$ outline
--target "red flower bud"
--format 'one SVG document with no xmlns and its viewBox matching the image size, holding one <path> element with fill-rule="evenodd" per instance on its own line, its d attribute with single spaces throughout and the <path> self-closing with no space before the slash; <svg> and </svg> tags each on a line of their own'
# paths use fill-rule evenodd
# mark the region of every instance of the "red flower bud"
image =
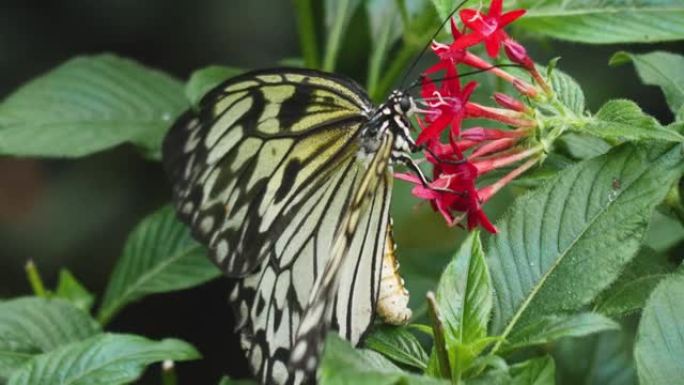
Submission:
<svg viewBox="0 0 684 385">
<path fill-rule="evenodd" d="M 496 103 L 505 108 L 521 112 L 525 111 L 526 108 L 524 104 L 518 100 L 506 94 L 495 92 L 493 97 Z"/>
<path fill-rule="evenodd" d="M 528 55 L 525 48 L 515 40 L 509 38 L 504 41 L 504 49 L 506 54 L 509 59 L 515 63 L 522 65 L 524 68 L 529 70 L 534 68 L 534 63 Z"/>
</svg>

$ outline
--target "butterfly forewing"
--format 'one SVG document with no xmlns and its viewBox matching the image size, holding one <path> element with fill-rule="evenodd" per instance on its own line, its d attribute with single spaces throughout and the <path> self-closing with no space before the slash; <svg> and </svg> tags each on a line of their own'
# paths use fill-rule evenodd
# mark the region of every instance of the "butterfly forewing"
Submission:
<svg viewBox="0 0 684 385">
<path fill-rule="evenodd" d="M 368 122 L 371 106 L 364 92 L 355 83 L 335 75 L 305 70 L 279 69 L 249 73 L 229 80 L 204 97 L 198 109 L 184 114 L 173 127 L 164 143 L 164 164 L 174 183 L 174 196 L 179 215 L 191 228 L 194 236 L 209 247 L 210 256 L 228 276 L 241 277 L 230 296 L 250 366 L 263 383 L 298 383 L 305 377 L 288 366 L 293 345 L 303 345 L 306 352 L 294 365 L 300 368 L 316 363 L 325 332 L 329 325 L 336 327 L 342 336 L 356 344 L 372 324 L 377 299 L 391 188 L 389 163 L 391 138 L 384 138 L 381 151 L 359 158 L 361 128 Z M 321 308 L 323 316 L 314 327 L 300 328 L 300 324 L 315 321 L 315 314 L 307 308 Z"/>
<path fill-rule="evenodd" d="M 196 238 L 208 244 L 212 258 L 227 275 L 241 276 L 253 271 L 267 254 L 271 243 L 289 224 L 310 193 L 359 150 L 357 137 L 361 125 L 366 121 L 370 103 L 353 83 L 332 75 L 303 70 L 273 71 L 248 74 L 229 80 L 202 99 L 198 113 L 187 112 L 172 129 L 164 144 L 165 165 L 175 184 L 174 195 L 181 218 L 190 225 Z"/>
</svg>

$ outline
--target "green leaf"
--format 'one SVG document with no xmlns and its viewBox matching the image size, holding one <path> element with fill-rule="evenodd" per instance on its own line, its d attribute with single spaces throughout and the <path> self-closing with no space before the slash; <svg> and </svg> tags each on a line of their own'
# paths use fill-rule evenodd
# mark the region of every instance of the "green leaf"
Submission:
<svg viewBox="0 0 684 385">
<path fill-rule="evenodd" d="M 579 115 L 583 115 L 585 108 L 585 96 L 579 84 L 569 75 L 555 68 L 550 75 L 550 84 L 556 95 L 559 100 L 572 111 Z"/>
<path fill-rule="evenodd" d="M 8 381 L 8 385 L 88 385 L 99 384 L 116 385 L 129 383 L 139 378 L 146 366 L 152 363 L 166 360 L 181 361 L 197 359 L 201 356 L 192 346 L 180 340 L 168 339 L 156 342 L 139 336 L 129 335 L 102 334 L 83 341 L 74 343 L 37 357 L 15 372 Z"/>
<path fill-rule="evenodd" d="M 419 52 L 431 38 L 435 31 L 435 27 L 440 24 L 443 19 L 439 18 L 435 9 L 428 2 L 419 0 L 411 0 L 409 1 L 399 1 L 404 32 L 403 42 L 397 52 L 388 63 L 379 82 L 375 97 L 381 96 L 386 96 L 396 84 L 402 74 L 404 74 L 411 65 L 411 62 Z"/>
<path fill-rule="evenodd" d="M 54 296 L 68 301 L 78 308 L 86 312 L 89 312 L 94 302 L 94 295 L 87 290 L 68 270 L 62 269 L 60 272 L 58 284 Z"/>
<path fill-rule="evenodd" d="M 529 31 L 563 40 L 597 44 L 670 41 L 684 39 L 684 33 L 684 3 L 678 0 L 643 0 L 636 2 L 629 0 L 521 0 L 516 4 L 516 8 L 524 8 L 528 10 L 525 16 L 516 22 L 517 26 Z"/>
<path fill-rule="evenodd" d="M 610 61 L 610 65 L 619 65 L 630 61 L 634 63 L 636 69 L 639 76 L 644 84 L 658 86 L 662 89 L 671 111 L 676 114 L 678 110 L 684 106 L 684 70 L 684 56 L 662 51 L 657 51 L 646 54 L 634 54 L 623 51 L 620 51 L 613 55 Z"/>
<path fill-rule="evenodd" d="M 234 67 L 230 67 L 213 65 L 194 71 L 191 75 L 185 86 L 185 95 L 193 106 L 197 106 L 204 95 L 211 90 L 229 78 L 236 76 L 243 72 L 242 70 Z"/>
<path fill-rule="evenodd" d="M 439 22 L 446 20 L 449 14 L 451 14 L 456 8 L 463 9 L 464 7 L 471 6 L 474 4 L 479 4 L 475 1 L 471 0 L 431 0 L 432 3 L 439 17 Z M 457 19 L 459 14 L 456 14 Z"/>
<path fill-rule="evenodd" d="M 651 295 L 643 311 L 636 340 L 634 354 L 640 385 L 668 385 L 680 383 L 684 375 L 684 367 L 682 359 L 684 355 L 684 308 L 681 303 L 684 296 L 684 271 L 680 270 L 677 274 L 661 282 Z"/>
<path fill-rule="evenodd" d="M 133 61 L 106 54 L 94 56 L 83 56 L 70 60 L 51 71 L 27 83 L 4 100 L 0 106 L 0 154 L 20 156 L 79 157 L 129 142 L 139 145 L 148 155 L 159 158 L 162 138 L 176 116 L 188 106 L 183 93 L 182 84 L 164 73 L 147 68 Z"/>
<path fill-rule="evenodd" d="M 417 338 L 405 327 L 397 327 L 384 325 L 375 329 L 371 335 L 366 339 L 365 346 L 382 354 L 396 362 L 423 370 L 427 368 L 428 357 Z"/>
<path fill-rule="evenodd" d="M 298 33 L 301 51 L 303 58 L 303 67 L 317 69 L 319 68 L 319 53 L 316 32 L 316 25 L 314 13 L 313 0 L 294 0 L 294 7 L 296 11 L 296 16 Z"/>
<path fill-rule="evenodd" d="M 173 208 L 166 206 L 141 221 L 133 231 L 126 242 L 123 252 L 110 279 L 98 317 L 101 322 L 105 323 L 127 304 L 150 294 L 167 292 L 196 286 L 219 276 L 220 272 L 207 258 L 205 249 L 191 237 L 187 228 L 177 220 Z"/>
<path fill-rule="evenodd" d="M 553 354 L 556 363 L 558 376 L 561 380 L 558 385 L 637 385 L 636 375 L 632 355 L 632 345 L 629 337 L 622 331 L 609 331 L 583 338 L 567 338 L 553 345 Z"/>
<path fill-rule="evenodd" d="M 324 0 L 325 18 L 325 24 L 327 32 L 327 38 L 322 67 L 323 71 L 333 71 L 335 66 L 342 40 L 352 16 L 361 2 L 360 0 Z"/>
<path fill-rule="evenodd" d="M 481 375 L 467 380 L 465 382 L 466 385 L 510 385 L 512 381 L 511 374 L 506 370 L 502 370 L 498 369 L 496 370 L 492 370 Z"/>
<path fill-rule="evenodd" d="M 659 253 L 645 246 L 625 268 L 618 279 L 606 290 L 599 295 L 595 301 L 594 311 L 610 316 L 623 316 L 642 308 L 651 292 L 663 278 L 667 277 L 676 267 L 669 259 L 668 255 Z"/>
<path fill-rule="evenodd" d="M 380 354 L 370 350 L 362 349 L 355 349 L 346 341 L 342 339 L 335 333 L 329 333 L 326 343 L 324 354 L 319 370 L 320 385 L 340 385 L 344 384 L 355 385 L 391 385 L 395 384 L 410 385 L 448 385 L 449 382 L 430 377 L 417 375 L 403 371 L 386 359 Z"/>
<path fill-rule="evenodd" d="M 48 299 L 33 297 L 26 297 L 0 302 L 0 381 L 35 355 L 53 350 L 67 344 L 85 339 L 100 332 L 99 325 L 87 314 L 61 299 Z"/>
<path fill-rule="evenodd" d="M 554 152 L 550 152 L 542 164 L 525 173 L 511 182 L 510 183 L 511 186 L 522 187 L 526 189 L 531 189 L 539 187 L 550 180 L 557 176 L 557 174 L 566 168 L 576 164 L 573 160 L 561 154 Z M 504 177 L 502 173 L 500 177 Z"/>
<path fill-rule="evenodd" d="M 512 366 L 509 371 L 512 378 L 511 385 L 555 385 L 555 364 L 553 358 L 549 356 L 543 356 L 545 357 L 534 358 Z"/>
<path fill-rule="evenodd" d="M 601 291 L 616 279 L 622 268 L 637 251 L 655 206 L 663 199 L 673 181 L 681 175 L 684 163 L 680 145 L 651 144 L 647 146 L 627 144 L 616 148 L 607 154 L 581 163 L 565 170 L 554 180 L 542 187 L 516 200 L 507 214 L 498 222 L 499 234 L 488 239 L 488 261 L 494 289 L 494 310 L 490 335 L 500 335 L 506 339 L 510 332 L 546 315 L 574 311 L 587 304 Z"/>
<path fill-rule="evenodd" d="M 402 28 L 402 24 L 396 0 L 369 0 L 365 2 L 369 20 L 372 49 L 369 61 L 369 66 L 367 84 L 367 90 L 369 95 L 376 100 L 385 95 L 377 95 L 377 88 L 381 72 L 385 67 L 389 52 L 392 47 L 401 36 Z"/>
<path fill-rule="evenodd" d="M 631 140 L 658 140 L 679 142 L 684 141 L 684 137 L 678 133 L 660 125 L 654 118 L 648 115 L 644 114 L 637 104 L 628 100 L 611 100 L 604 104 L 594 117 L 589 119 L 588 124 L 579 130 L 606 139 Z"/>
<path fill-rule="evenodd" d="M 577 160 L 583 160 L 593 158 L 606 153 L 611 149 L 611 145 L 604 140 L 591 135 L 572 132 L 567 132 L 558 139 L 556 144 L 566 154 L 570 157 Z"/>
<path fill-rule="evenodd" d="M 492 307 L 492 294 L 491 281 L 487 268 L 478 231 L 473 231 L 463 242 L 451 261 L 442 274 L 436 292 L 436 298 L 445 326 L 445 336 L 448 346 L 452 343 L 468 344 L 486 337 L 487 325 Z"/>
<path fill-rule="evenodd" d="M 678 122 L 684 122 L 684 106 L 683 106 L 677 111 L 675 119 Z M 681 133 L 682 133 L 682 131 L 681 129 L 677 131 Z"/>
<path fill-rule="evenodd" d="M 542 317 L 532 322 L 526 326 L 518 329 L 509 335 L 508 342 L 511 345 L 506 346 L 507 351 L 515 350 L 522 347 L 545 344 L 559 339 L 565 337 L 579 337 L 607 330 L 612 330 L 619 329 L 621 326 L 614 321 L 600 314 L 587 312 L 570 315 L 551 315 Z"/>
<path fill-rule="evenodd" d="M 219 385 L 258 385 L 258 384 L 255 380 L 242 379 L 236 380 L 225 376 L 220 380 Z"/>
<path fill-rule="evenodd" d="M 431 0 L 432 3 L 437 11 L 440 20 L 445 20 L 452 11 L 455 3 L 453 0 Z"/>
<path fill-rule="evenodd" d="M 492 294 L 491 281 L 487 268 L 478 231 L 473 231 L 463 242 L 451 261 L 444 270 L 440 278 L 436 293 L 436 298 L 444 328 L 445 342 L 453 378 L 460 378 L 465 370 L 470 367 L 472 361 L 487 347 L 494 341 L 487 339 L 487 327 L 492 307 Z"/>
</svg>

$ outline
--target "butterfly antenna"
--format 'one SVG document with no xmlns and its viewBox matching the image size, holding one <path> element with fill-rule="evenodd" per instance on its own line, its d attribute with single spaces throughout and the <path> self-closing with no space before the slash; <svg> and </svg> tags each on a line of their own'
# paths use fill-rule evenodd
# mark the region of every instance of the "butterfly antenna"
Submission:
<svg viewBox="0 0 684 385">
<path fill-rule="evenodd" d="M 400 84 L 402 89 L 408 76 L 415 67 L 427 50 L 444 26 L 451 18 L 468 0 L 462 0 L 449 14 L 446 18 L 440 25 L 440 26 L 434 33 L 427 43 L 423 48 L 418 56 L 415 57 L 411 64 L 405 72 Z"/>
<path fill-rule="evenodd" d="M 488 71 L 495 68 L 516 67 L 522 68 L 522 65 L 517 64 L 513 63 L 503 63 L 499 64 L 496 64 L 486 68 L 471 71 L 458 74 L 459 75 L 431 79 L 437 81 L 441 81 L 448 80 L 470 76 Z M 411 90 L 421 85 L 419 82 L 423 77 L 421 76 L 411 83 L 405 90 Z"/>
</svg>

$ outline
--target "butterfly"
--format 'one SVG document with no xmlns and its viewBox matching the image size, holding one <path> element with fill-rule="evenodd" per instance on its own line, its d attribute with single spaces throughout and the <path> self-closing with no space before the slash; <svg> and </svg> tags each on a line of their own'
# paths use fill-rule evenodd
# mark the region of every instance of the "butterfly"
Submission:
<svg viewBox="0 0 684 385">
<path fill-rule="evenodd" d="M 366 335 L 378 312 L 388 322 L 405 323 L 410 316 L 407 293 L 397 272 L 389 213 L 393 166 L 405 164 L 425 179 L 409 155 L 419 149 L 411 137 L 408 117 L 416 105 L 409 93 L 395 90 L 383 104 L 374 107 L 364 90 L 353 81 L 340 75 L 304 69 L 279 68 L 246 73 L 225 81 L 204 96 L 197 108 L 188 110 L 176 121 L 163 142 L 163 164 L 173 185 L 174 202 L 180 219 L 189 226 L 194 237 L 208 247 L 210 259 L 228 276 L 238 280 L 230 296 L 242 342 L 250 367 L 261 383 L 294 384 L 313 380 L 327 331 L 331 328 L 355 345 Z"/>
</svg>

